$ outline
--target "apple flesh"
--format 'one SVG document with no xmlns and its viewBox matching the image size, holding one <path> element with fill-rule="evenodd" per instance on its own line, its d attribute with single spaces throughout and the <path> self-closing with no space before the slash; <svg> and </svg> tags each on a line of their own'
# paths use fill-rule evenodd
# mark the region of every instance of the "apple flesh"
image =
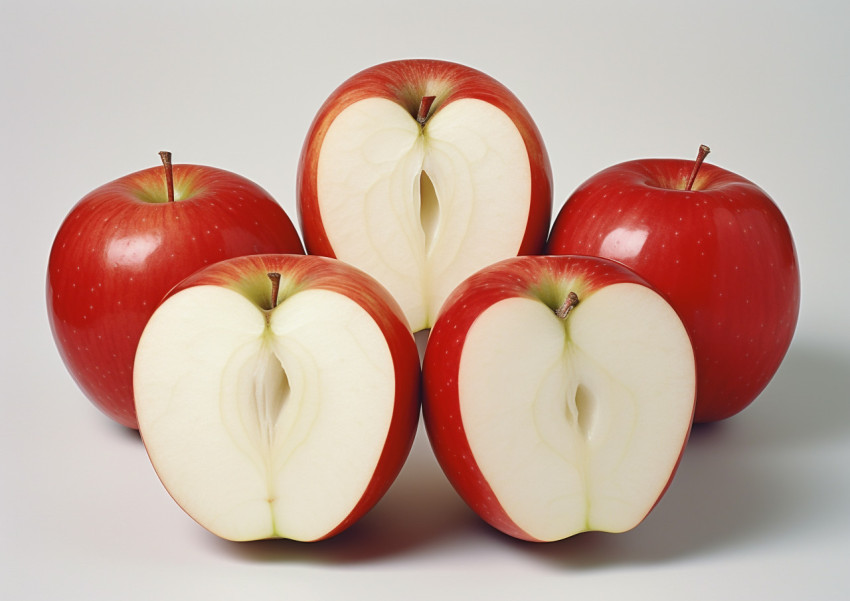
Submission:
<svg viewBox="0 0 850 601">
<path fill-rule="evenodd" d="M 554 541 L 588 530 L 620 532 L 633 528 L 650 512 L 670 483 L 689 434 L 695 399 L 695 365 L 690 339 L 680 319 L 668 302 L 634 273 L 614 263 L 589 257 L 543 257 L 511 258 L 479 271 L 459 286 L 449 298 L 429 337 L 423 367 L 425 425 L 436 457 L 459 494 L 488 523 L 514 537 L 535 541 Z"/>
<path fill-rule="evenodd" d="M 298 209 L 308 253 L 339 258 L 366 271 L 387 287 L 401 305 L 413 331 L 429 328 L 450 290 L 475 271 L 498 260 L 520 254 L 538 254 L 543 248 L 550 224 L 552 199 L 550 167 L 542 139 L 528 112 L 507 88 L 482 72 L 457 64 L 431 60 L 402 60 L 378 65 L 355 75 L 333 92 L 317 114 L 305 141 L 298 172 Z"/>
<path fill-rule="evenodd" d="M 262 253 L 304 253 L 299 236 L 287 214 L 263 188 L 241 176 L 217 168 L 194 165 L 170 165 L 170 155 L 164 152 L 166 165 L 128 174 L 89 193 L 72 208 L 60 227 L 50 253 L 47 272 L 46 297 L 50 325 L 58 350 L 69 372 L 91 402 L 112 419 L 125 426 L 137 429 L 132 386 L 132 367 L 138 341 L 147 320 L 167 292 L 182 279 L 206 265 L 235 256 Z"/>
<path fill-rule="evenodd" d="M 691 336 L 697 360 L 699 379 L 695 422 L 721 421 L 740 412 L 760 394 L 780 365 L 791 342 L 797 322 L 800 303 L 800 278 L 796 253 L 790 229 L 778 207 L 764 190 L 746 178 L 702 161 L 709 150 L 703 146 L 696 167 L 693 161 L 670 159 L 644 159 L 617 164 L 594 175 L 576 189 L 556 217 L 548 244 L 548 253 L 593 255 L 614 260 L 634 270 L 666 296 L 681 316 Z"/>
<path fill-rule="evenodd" d="M 286 255 L 261 255 L 228 260 L 200 271 L 182 282 L 154 312 L 140 340 L 135 362 L 134 383 L 140 432 L 156 473 L 172 497 L 196 521 L 219 537 L 232 540 L 282 538 L 309 541 L 330 537 L 351 525 L 378 501 L 396 477 L 410 449 L 419 415 L 419 360 L 415 342 L 395 301 L 372 278 L 338 261 L 321 257 Z"/>
</svg>

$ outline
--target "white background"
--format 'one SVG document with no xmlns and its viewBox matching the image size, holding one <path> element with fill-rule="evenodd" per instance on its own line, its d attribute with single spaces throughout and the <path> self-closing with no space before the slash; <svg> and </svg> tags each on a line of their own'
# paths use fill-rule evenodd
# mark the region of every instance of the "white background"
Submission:
<svg viewBox="0 0 850 601">
<path fill-rule="evenodd" d="M 184 599 L 271 598 L 296 599 L 572 598 L 579 599 L 846 599 L 850 593 L 850 327 L 848 262 L 850 211 L 850 11 L 844 2 L 541 2 L 383 1 L 275 3 L 210 1 L 45 3 L 1 0 L 0 31 L 0 136 L 2 296 L 0 442 L 0 597 L 7 599 Z M 750 408 L 728 422 L 695 429 L 674 485 L 648 520 L 623 535 L 590 534 L 547 545 L 516 542 L 483 525 L 461 502 L 440 473 L 421 430 L 411 457 L 391 491 L 366 518 L 336 539 L 315 545 L 274 540 L 240 545 L 221 541 L 200 528 L 175 505 L 156 479 L 137 435 L 114 425 L 83 398 L 64 369 L 48 330 L 44 298 L 46 263 L 52 238 L 72 205 L 90 190 L 119 176 L 158 164 L 157 150 L 170 149 L 178 162 L 208 164 L 243 174 L 269 190 L 294 218 L 295 169 L 303 138 L 318 107 L 337 85 L 358 70 L 387 60 L 412 57 L 442 58 L 471 65 L 501 80 L 519 96 L 537 122 L 551 156 L 557 209 L 580 182 L 607 165 L 641 156 L 694 157 L 700 142 L 712 147 L 710 161 L 752 179 L 769 192 L 786 215 L 797 242 L 803 282 L 802 312 L 795 340 L 775 380 Z"/>
</svg>

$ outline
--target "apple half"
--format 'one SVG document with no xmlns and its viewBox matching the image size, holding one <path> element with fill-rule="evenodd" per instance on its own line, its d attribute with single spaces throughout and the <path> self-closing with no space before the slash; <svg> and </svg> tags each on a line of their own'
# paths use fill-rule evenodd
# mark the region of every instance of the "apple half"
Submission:
<svg viewBox="0 0 850 601">
<path fill-rule="evenodd" d="M 275 537 L 309 541 L 330 537 L 351 525 L 378 501 L 396 477 L 410 449 L 418 420 L 420 373 L 418 351 L 400 309 L 383 287 L 361 271 L 330 258 L 289 255 L 258 255 L 223 261 L 198 272 L 180 283 L 154 312 L 140 339 L 134 367 L 134 387 L 140 432 L 156 473 L 171 496 L 195 521 L 222 538 L 242 541 Z"/>
<path fill-rule="evenodd" d="M 634 273 L 615 263 L 596 258 L 543 256 L 508 259 L 475 273 L 452 293 L 430 334 L 423 361 L 423 414 L 428 435 L 439 463 L 462 498 L 487 522 L 511 536 L 532 541 L 554 541 L 588 530 L 622 532 L 637 526 L 657 503 L 671 481 L 690 431 L 696 391 L 694 352 L 683 323 L 668 302 Z"/>
<path fill-rule="evenodd" d="M 380 281 L 399 302 L 414 332 L 430 327 L 446 297 L 457 284 L 477 270 L 496 261 L 521 254 L 537 254 L 543 250 L 551 219 L 552 192 L 550 167 L 541 136 L 526 109 L 508 89 L 488 75 L 459 64 L 433 60 L 404 60 L 380 64 L 354 75 L 333 92 L 318 112 L 305 141 L 298 171 L 298 209 L 307 252 L 341 259 L 362 269 Z"/>
</svg>

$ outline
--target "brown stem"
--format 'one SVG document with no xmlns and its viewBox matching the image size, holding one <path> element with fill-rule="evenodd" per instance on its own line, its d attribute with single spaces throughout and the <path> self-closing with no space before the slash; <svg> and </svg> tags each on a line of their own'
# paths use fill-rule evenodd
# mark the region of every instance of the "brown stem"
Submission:
<svg viewBox="0 0 850 601">
<path fill-rule="evenodd" d="M 165 171 L 168 202 L 174 202 L 174 194 L 173 169 L 171 159 L 171 153 L 168 151 L 161 151 L 159 152 Z"/>
<path fill-rule="evenodd" d="M 280 286 L 281 277 L 280 273 L 275 272 L 271 272 L 267 274 L 269 279 L 271 280 L 272 287 L 271 298 L 271 307 L 274 308 L 278 305 L 278 297 Z"/>
<path fill-rule="evenodd" d="M 699 152 L 689 179 L 685 188 L 688 192 L 691 190 L 701 166 L 706 157 L 710 153 L 710 148 L 704 144 L 699 146 Z"/>
<path fill-rule="evenodd" d="M 416 119 L 420 125 L 424 125 L 427 120 L 430 109 L 435 99 L 435 96 L 424 96 L 421 101 L 416 118 Z"/>
<path fill-rule="evenodd" d="M 571 291 L 567 296 L 563 304 L 555 312 L 556 316 L 561 319 L 565 319 L 576 305 L 579 304 L 579 299 L 576 293 Z"/>
</svg>

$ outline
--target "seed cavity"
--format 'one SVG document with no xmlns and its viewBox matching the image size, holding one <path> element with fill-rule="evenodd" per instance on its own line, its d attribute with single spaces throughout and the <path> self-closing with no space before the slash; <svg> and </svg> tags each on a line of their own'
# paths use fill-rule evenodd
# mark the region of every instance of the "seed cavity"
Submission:
<svg viewBox="0 0 850 601">
<path fill-rule="evenodd" d="M 425 245 L 425 252 L 428 253 L 432 247 L 436 233 L 440 210 L 437 194 L 432 181 L 424 170 L 420 173 L 419 182 L 419 215 L 420 225 L 424 235 Z"/>
<path fill-rule="evenodd" d="M 567 414 L 568 420 L 576 426 L 578 430 L 585 439 L 589 440 L 591 437 L 596 418 L 596 414 L 597 404 L 595 396 L 585 385 L 579 384 L 573 393 L 568 399 L 567 406 Z"/>
</svg>

